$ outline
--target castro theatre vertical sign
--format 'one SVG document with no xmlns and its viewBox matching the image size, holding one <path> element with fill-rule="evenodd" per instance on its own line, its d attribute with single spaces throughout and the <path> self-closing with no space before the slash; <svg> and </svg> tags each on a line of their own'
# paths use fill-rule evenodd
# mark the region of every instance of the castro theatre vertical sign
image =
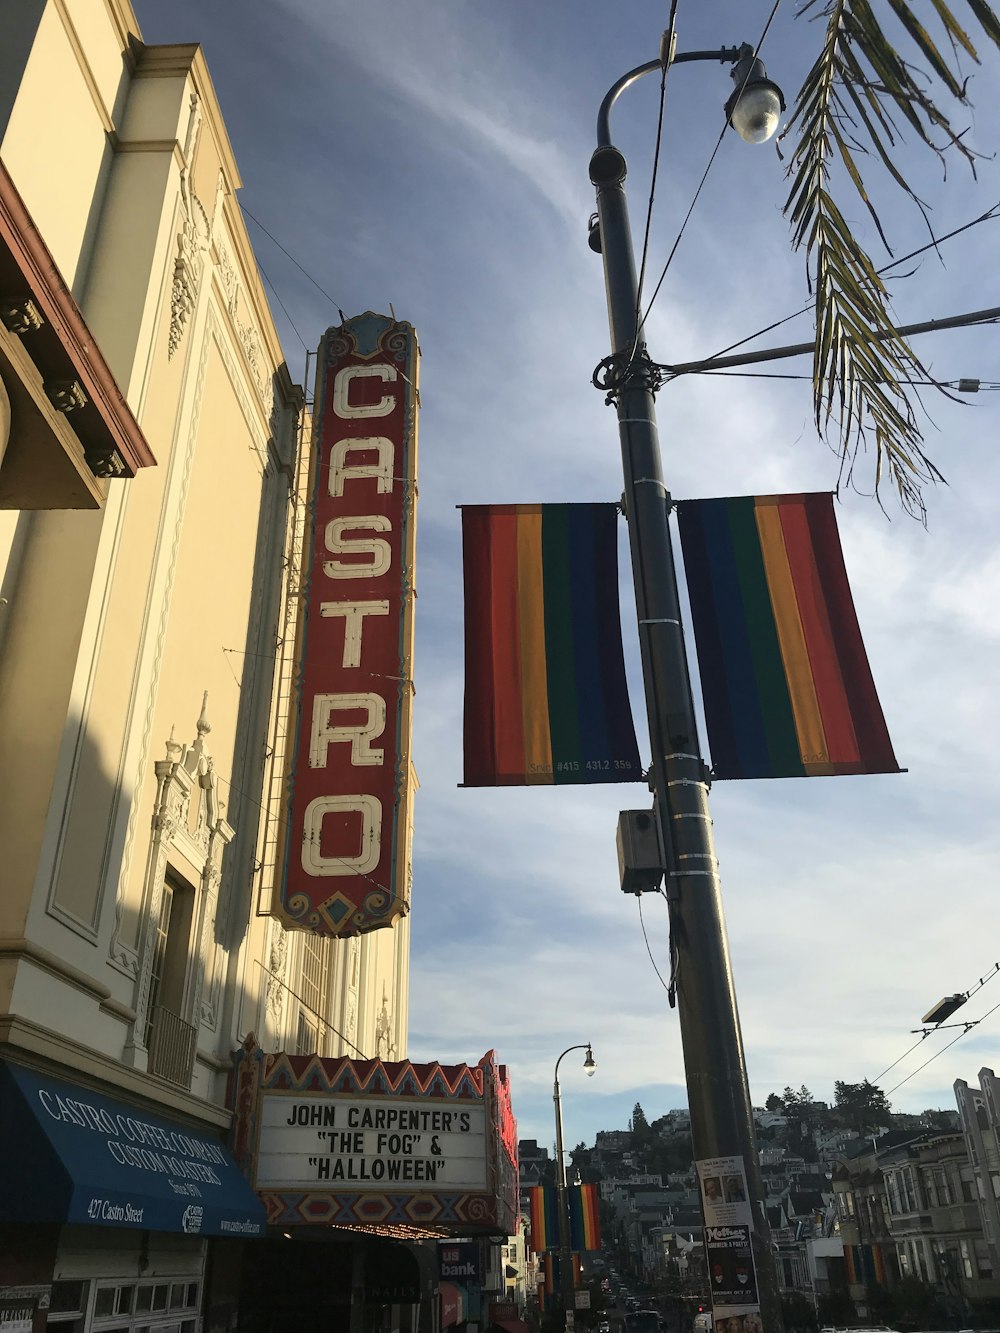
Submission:
<svg viewBox="0 0 1000 1333">
<path fill-rule="evenodd" d="M 325 935 L 349 936 L 390 925 L 408 910 L 412 689 L 418 347 L 412 326 L 369 312 L 326 332 L 320 347 L 314 425 L 311 512 L 303 561 L 303 604 L 296 650 L 299 684 L 285 831 L 285 875 L 279 882 L 277 911 L 287 924 Z"/>
</svg>

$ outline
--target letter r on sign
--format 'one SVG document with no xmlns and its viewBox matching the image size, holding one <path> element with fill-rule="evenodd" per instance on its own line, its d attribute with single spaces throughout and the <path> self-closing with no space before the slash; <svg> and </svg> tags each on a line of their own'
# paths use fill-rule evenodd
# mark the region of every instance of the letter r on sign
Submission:
<svg viewBox="0 0 1000 1333">
<path fill-rule="evenodd" d="M 353 694 L 318 694 L 314 697 L 310 744 L 310 767 L 315 768 L 327 767 L 329 745 L 336 743 L 349 743 L 351 747 L 351 766 L 382 766 L 384 758 L 384 748 L 372 748 L 370 741 L 384 733 L 386 721 L 386 701 L 378 694 L 365 692 Z M 331 724 L 332 715 L 337 711 L 365 711 L 366 717 L 363 722 L 336 726 Z"/>
</svg>

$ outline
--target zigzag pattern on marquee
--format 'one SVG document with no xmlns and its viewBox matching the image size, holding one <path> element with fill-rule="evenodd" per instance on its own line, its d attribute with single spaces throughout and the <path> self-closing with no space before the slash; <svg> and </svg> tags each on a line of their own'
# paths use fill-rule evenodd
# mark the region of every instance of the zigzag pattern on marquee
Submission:
<svg viewBox="0 0 1000 1333">
<path fill-rule="evenodd" d="M 367 1225 L 407 1224 L 429 1226 L 481 1225 L 496 1221 L 496 1200 L 482 1193 L 418 1195 L 367 1194 L 333 1195 L 327 1192 L 292 1194 L 260 1192 L 270 1225 L 304 1223 Z"/>
<path fill-rule="evenodd" d="M 482 1100 L 484 1096 L 484 1066 L 492 1065 L 494 1052 L 490 1051 L 475 1068 L 467 1065 L 415 1064 L 408 1061 L 354 1060 L 348 1057 L 321 1057 L 317 1055 L 294 1055 L 284 1052 L 265 1055 L 260 1086 L 263 1091 L 284 1091 L 444 1098 L 450 1100 Z"/>
</svg>

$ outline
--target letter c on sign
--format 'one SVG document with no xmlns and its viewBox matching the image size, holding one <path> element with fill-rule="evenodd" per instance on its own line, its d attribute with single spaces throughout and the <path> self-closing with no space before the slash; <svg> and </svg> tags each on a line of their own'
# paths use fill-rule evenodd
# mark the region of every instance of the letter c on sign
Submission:
<svg viewBox="0 0 1000 1333">
<path fill-rule="evenodd" d="M 386 364 L 346 367 L 339 371 L 334 382 L 333 404 L 336 415 L 343 419 L 353 419 L 388 416 L 396 405 L 395 395 L 382 397 L 376 404 L 352 406 L 348 401 L 350 385 L 354 379 L 367 378 L 377 378 L 389 383 L 396 382 L 397 372 L 393 367 Z"/>
<path fill-rule="evenodd" d="M 307 874 L 320 877 L 365 874 L 375 869 L 379 862 L 381 852 L 382 804 L 375 796 L 359 794 L 321 796 L 313 799 L 306 808 L 304 819 L 301 864 Z M 325 856 L 320 849 L 323 820 L 326 815 L 340 812 L 361 814 L 361 829 L 359 852 L 355 855 Z"/>
</svg>

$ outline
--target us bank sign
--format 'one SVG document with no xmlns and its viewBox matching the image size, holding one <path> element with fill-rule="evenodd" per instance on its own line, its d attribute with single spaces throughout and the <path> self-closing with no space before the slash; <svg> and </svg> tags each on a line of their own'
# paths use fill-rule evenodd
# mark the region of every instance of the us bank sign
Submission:
<svg viewBox="0 0 1000 1333">
<path fill-rule="evenodd" d="M 409 809 L 413 786 L 410 772 L 416 481 L 417 345 L 412 326 L 369 312 L 328 331 L 320 345 L 314 430 L 311 515 L 303 560 L 303 594 L 296 651 L 300 682 L 284 836 L 285 870 L 276 910 L 286 923 L 324 935 L 350 936 L 390 925 L 408 910 Z"/>
</svg>

